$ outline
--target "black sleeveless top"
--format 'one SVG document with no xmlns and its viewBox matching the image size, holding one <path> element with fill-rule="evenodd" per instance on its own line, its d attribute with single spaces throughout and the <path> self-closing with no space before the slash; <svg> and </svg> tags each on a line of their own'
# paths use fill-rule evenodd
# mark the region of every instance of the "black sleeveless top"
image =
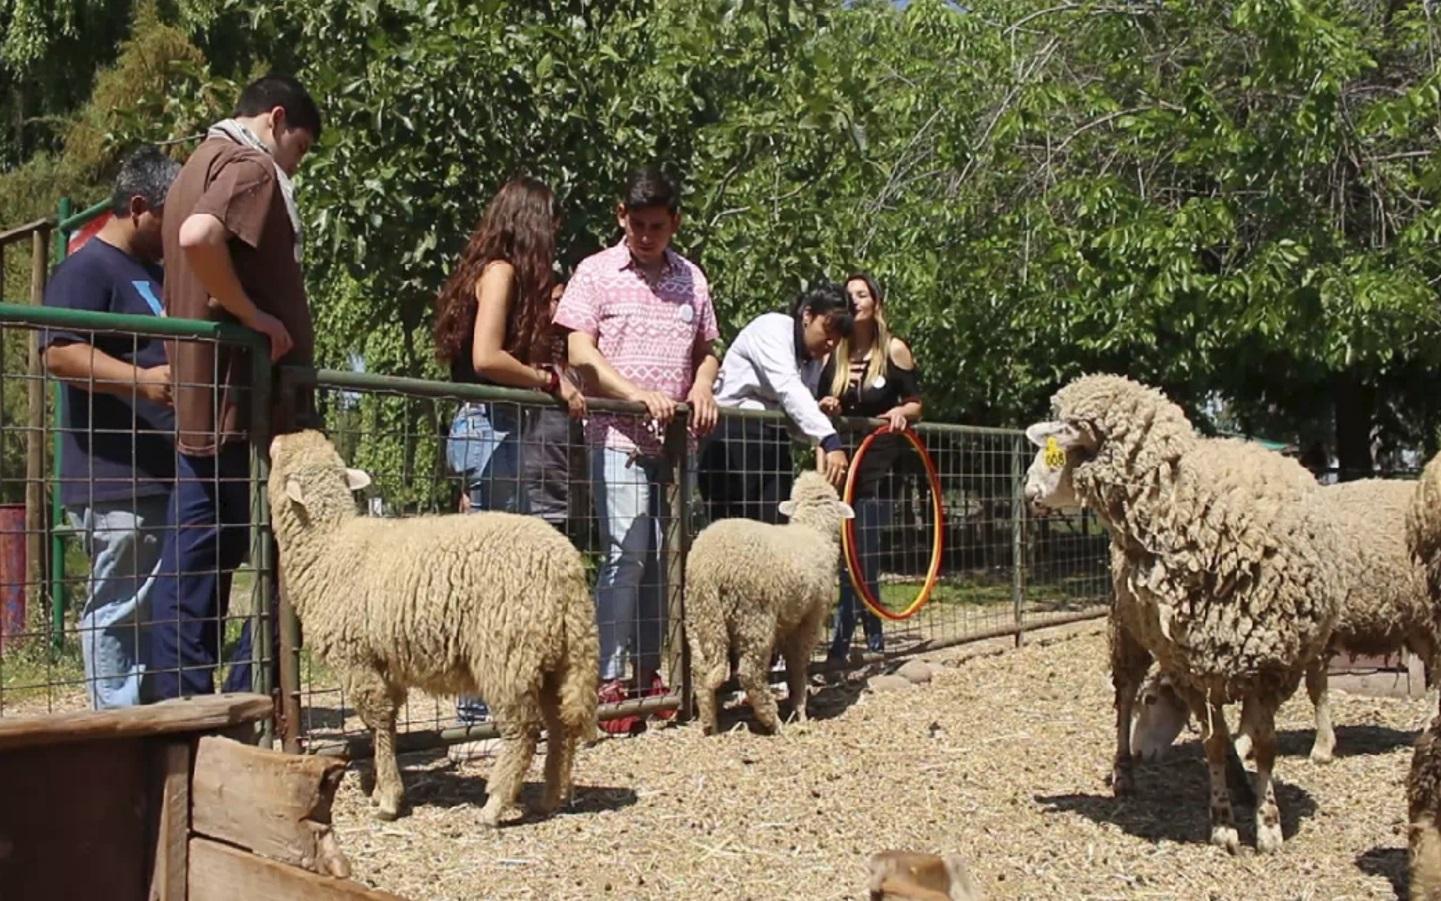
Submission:
<svg viewBox="0 0 1441 901">
<path fill-rule="evenodd" d="M 878 417 L 898 405 L 920 398 L 919 370 L 901 368 L 888 353 L 883 375 L 862 385 L 871 354 L 861 361 L 848 361 L 851 371 L 847 385 L 839 397 L 842 415 L 860 417 Z M 881 490 L 894 470 L 906 443 L 899 435 L 884 434 L 877 437 L 868 449 L 857 477 L 855 497 L 892 496 L 893 490 Z M 834 396 L 830 388 L 838 360 L 833 354 L 821 373 L 817 397 Z"/>
</svg>

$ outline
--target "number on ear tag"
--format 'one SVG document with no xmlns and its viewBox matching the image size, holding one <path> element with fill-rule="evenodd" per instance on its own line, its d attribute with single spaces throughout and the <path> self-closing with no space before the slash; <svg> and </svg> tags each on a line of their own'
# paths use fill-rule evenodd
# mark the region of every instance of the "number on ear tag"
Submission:
<svg viewBox="0 0 1441 901">
<path fill-rule="evenodd" d="M 1043 459 L 1047 467 L 1053 470 L 1063 469 L 1066 462 L 1066 455 L 1053 435 L 1047 438 L 1043 453 Z"/>
</svg>

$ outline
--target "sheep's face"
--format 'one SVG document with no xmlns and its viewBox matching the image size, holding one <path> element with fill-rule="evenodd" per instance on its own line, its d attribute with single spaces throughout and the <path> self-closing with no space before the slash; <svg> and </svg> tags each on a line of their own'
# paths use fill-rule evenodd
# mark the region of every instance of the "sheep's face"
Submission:
<svg viewBox="0 0 1441 901">
<path fill-rule="evenodd" d="M 838 535 L 844 520 L 854 518 L 854 511 L 850 505 L 840 500 L 835 488 L 818 472 L 806 471 L 797 478 L 793 485 L 791 497 L 778 505 L 779 512 L 794 522 L 801 522 L 826 532 Z"/>
<path fill-rule="evenodd" d="M 1137 695 L 1131 734 L 1131 750 L 1133 757 L 1143 760 L 1155 760 L 1169 747 L 1184 728 L 1189 718 L 1189 710 L 1166 676 L 1159 674 L 1146 680 Z"/>
<path fill-rule="evenodd" d="M 1090 447 L 1087 429 L 1065 422 L 1042 422 L 1033 425 L 1026 430 L 1027 437 L 1038 449 L 1035 457 L 1027 472 L 1025 496 L 1034 512 L 1078 508 L 1081 504 L 1074 490 L 1073 479 L 1074 468 Z"/>
<path fill-rule="evenodd" d="M 308 431 L 276 436 L 271 443 L 270 499 L 273 510 L 280 511 L 285 504 L 303 511 L 308 519 L 330 519 L 344 512 L 354 512 L 354 503 L 350 493 L 370 485 L 370 476 L 361 470 L 348 468 L 328 440 L 320 432 Z"/>
</svg>

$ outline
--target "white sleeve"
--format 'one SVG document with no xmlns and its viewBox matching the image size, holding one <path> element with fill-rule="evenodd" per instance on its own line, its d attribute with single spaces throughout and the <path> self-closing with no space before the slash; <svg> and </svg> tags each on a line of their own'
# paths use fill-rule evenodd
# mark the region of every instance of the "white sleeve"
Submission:
<svg viewBox="0 0 1441 901">
<path fill-rule="evenodd" d="M 817 400 L 802 380 L 795 356 L 792 324 L 789 329 L 767 329 L 754 336 L 751 346 L 752 361 L 762 386 L 777 398 L 786 414 L 810 439 L 818 444 L 837 433 L 831 421 L 820 409 Z M 794 321 L 785 317 L 788 324 Z"/>
</svg>

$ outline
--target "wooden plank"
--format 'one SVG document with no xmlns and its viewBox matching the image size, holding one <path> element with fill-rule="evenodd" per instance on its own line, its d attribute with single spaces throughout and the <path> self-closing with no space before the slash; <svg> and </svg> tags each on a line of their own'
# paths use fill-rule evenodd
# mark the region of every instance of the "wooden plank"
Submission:
<svg viewBox="0 0 1441 901">
<path fill-rule="evenodd" d="M 47 232 L 55 225 L 54 219 L 44 218 L 0 232 L 0 246 L 4 246 L 19 240 L 37 231 L 43 230 Z"/>
<path fill-rule="evenodd" d="M 244 847 L 265 856 L 334 877 L 347 877 L 351 871 L 331 828 L 331 812 L 334 796 L 345 769 L 344 760 L 290 755 L 209 735 L 199 741 L 191 790 L 192 804 L 191 825 L 194 833 Z"/>
<path fill-rule="evenodd" d="M 187 884 L 187 859 L 189 832 L 190 776 L 191 743 L 189 739 L 166 741 L 153 752 L 153 763 L 158 775 L 159 795 L 149 901 L 186 901 Z"/>
<path fill-rule="evenodd" d="M 262 898 L 279 899 L 303 898 L 309 901 L 405 901 L 399 896 L 368 888 L 354 881 L 323 876 L 201 837 L 193 837 L 189 843 L 190 870 L 189 901 L 251 901 Z"/>
<path fill-rule="evenodd" d="M 129 737 L 145 737 L 183 733 L 206 732 L 261 720 L 271 715 L 273 708 L 271 698 L 251 693 L 234 693 L 171 700 L 144 706 L 102 711 L 87 711 L 27 717 L 0 717 L 0 751 L 43 745 L 57 745 Z"/>
<path fill-rule="evenodd" d="M 142 901 L 146 898 L 150 811 L 149 749 L 143 740 L 125 740 L 112 742 L 24 749 L 0 753 L 0 899 L 105 899 L 109 901 Z"/>
</svg>

